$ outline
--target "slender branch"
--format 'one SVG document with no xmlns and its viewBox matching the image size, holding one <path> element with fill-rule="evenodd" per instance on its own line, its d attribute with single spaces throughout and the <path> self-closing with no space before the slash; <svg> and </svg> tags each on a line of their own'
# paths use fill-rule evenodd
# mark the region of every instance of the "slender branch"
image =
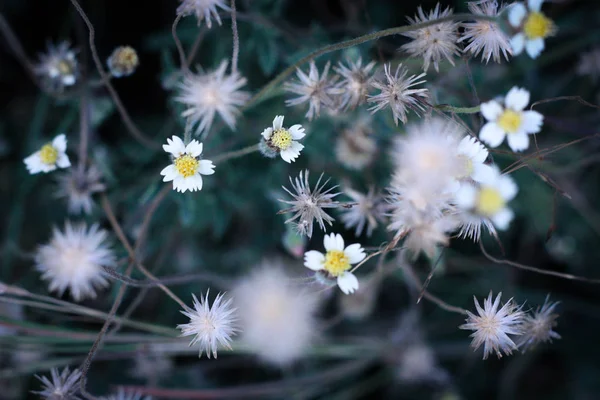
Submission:
<svg viewBox="0 0 600 400">
<path fill-rule="evenodd" d="M 245 155 L 250 154 L 259 150 L 259 144 L 248 146 L 239 150 L 237 150 L 217 155 L 212 160 L 215 164 L 227 161 L 233 159 L 238 158 Z"/>
<path fill-rule="evenodd" d="M 439 104 L 432 107 L 438 110 L 446 112 L 450 112 L 458 114 L 474 114 L 479 112 L 480 110 L 480 106 L 468 107 L 456 107 L 446 104 Z"/>
<path fill-rule="evenodd" d="M 231 23 L 233 40 L 232 61 L 231 68 L 232 74 L 236 73 L 238 69 L 239 47 L 240 46 L 239 41 L 239 37 L 237 23 L 237 14 L 235 0 L 231 0 Z"/>
<path fill-rule="evenodd" d="M 88 149 L 89 133 L 90 129 L 89 106 L 89 95 L 87 90 L 84 87 L 81 92 L 79 108 L 80 108 L 80 135 L 78 167 L 80 173 L 84 173 L 87 161 Z"/>
<path fill-rule="evenodd" d="M 181 14 L 177 14 L 171 29 L 172 34 L 178 53 L 180 60 L 181 70 L 184 72 L 188 70 L 188 63 L 186 60 L 185 52 L 176 30 L 178 24 L 183 16 Z"/>
<path fill-rule="evenodd" d="M 231 284 L 229 281 L 218 276 L 204 273 L 191 274 L 178 276 L 155 278 L 150 278 L 146 280 L 138 280 L 119 273 L 113 268 L 104 266 L 103 269 L 109 276 L 130 286 L 136 287 L 147 288 L 157 287 L 160 285 L 169 285 L 184 284 L 196 281 L 211 281 L 223 287 L 227 287 Z"/>
</svg>

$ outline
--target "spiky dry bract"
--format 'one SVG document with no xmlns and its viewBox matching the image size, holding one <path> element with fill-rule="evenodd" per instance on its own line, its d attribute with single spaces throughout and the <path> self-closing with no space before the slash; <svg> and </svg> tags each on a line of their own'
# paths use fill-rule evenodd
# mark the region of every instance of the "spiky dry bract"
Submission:
<svg viewBox="0 0 600 400">
<path fill-rule="evenodd" d="M 150 400 L 153 398 L 150 396 L 143 396 L 142 398 L 142 394 L 137 392 L 126 391 L 122 388 L 119 388 L 118 392 L 115 394 L 111 395 L 107 397 L 102 397 L 101 400 Z"/>
<path fill-rule="evenodd" d="M 496 353 L 497 357 L 501 358 L 503 354 L 508 355 L 512 354 L 512 350 L 518 350 L 517 346 L 509 335 L 517 336 L 523 334 L 522 325 L 523 319 L 525 315 L 520 306 L 516 305 L 511 297 L 499 310 L 502 292 L 500 292 L 492 303 L 492 291 L 484 301 L 484 307 L 482 308 L 474 296 L 474 301 L 478 314 L 476 315 L 467 310 L 468 317 L 465 324 L 458 327 L 462 329 L 475 331 L 470 335 L 473 339 L 471 345 L 475 351 L 483 344 L 484 350 L 483 359 L 487 359 L 490 353 Z"/>
<path fill-rule="evenodd" d="M 379 224 L 385 222 L 385 215 L 389 207 L 381 193 L 376 191 L 372 186 L 366 194 L 361 193 L 350 188 L 343 189 L 345 194 L 358 204 L 356 204 L 349 208 L 343 209 L 341 217 L 344 224 L 347 229 L 355 228 L 355 236 L 361 235 L 366 226 L 367 236 L 371 236 L 372 232 Z"/>
<path fill-rule="evenodd" d="M 285 101 L 286 106 L 293 106 L 301 104 L 305 102 L 309 102 L 309 108 L 305 116 L 310 120 L 320 115 L 321 106 L 326 107 L 333 108 L 335 103 L 333 97 L 338 91 L 335 86 L 336 76 L 332 80 L 328 79 L 328 75 L 330 64 L 328 61 L 320 76 L 314 61 L 311 61 L 308 76 L 299 68 L 295 71 L 299 82 L 285 82 L 284 89 L 299 96 Z"/>
<path fill-rule="evenodd" d="M 43 387 L 43 391 L 34 391 L 31 393 L 39 394 L 44 400 L 79 400 L 82 398 L 78 396 L 81 373 L 77 368 L 70 373 L 69 367 L 65 367 L 60 374 L 57 368 L 51 368 L 51 381 L 45 376 L 40 377 L 36 375 L 36 378 L 42 382 Z"/>
<path fill-rule="evenodd" d="M 236 313 L 237 309 L 232 306 L 232 299 L 223 300 L 224 292 L 217 295 L 211 307 L 208 301 L 209 290 L 205 297 L 201 294 L 200 302 L 194 294 L 193 296 L 194 310 L 188 309 L 180 312 L 190 318 L 190 323 L 178 325 L 177 328 L 182 331 L 182 336 L 195 336 L 190 343 L 190 347 L 198 343 L 200 347 L 199 358 L 204 350 L 209 358 L 213 357 L 217 359 L 217 350 L 219 346 L 231 349 L 230 343 L 232 339 L 231 338 L 238 330 L 236 326 L 237 318 Z"/>
<path fill-rule="evenodd" d="M 371 84 L 375 89 L 379 89 L 380 93 L 376 95 L 369 95 L 367 101 L 375 104 L 368 109 L 374 113 L 389 105 L 392 111 L 395 124 L 398 125 L 398 120 L 407 123 L 407 111 L 411 110 L 419 115 L 426 109 L 428 94 L 427 88 L 415 89 L 410 88 L 420 84 L 425 83 L 425 80 L 419 80 L 427 74 L 423 73 L 417 76 L 413 75 L 407 78 L 408 69 L 399 64 L 394 75 L 391 75 L 390 64 L 384 65 L 385 81 L 375 80 Z"/>
<path fill-rule="evenodd" d="M 58 198 L 63 198 L 67 200 L 68 208 L 69 213 L 74 214 L 84 213 L 90 215 L 95 204 L 92 198 L 93 193 L 99 193 L 105 190 L 105 186 L 101 181 L 102 175 L 99 169 L 93 165 L 85 169 L 77 168 L 72 168 L 67 172 L 57 177 L 57 189 L 54 194 Z"/>
<path fill-rule="evenodd" d="M 39 55 L 39 62 L 35 68 L 35 72 L 42 79 L 42 83 L 46 86 L 48 90 L 61 92 L 67 86 L 74 86 L 79 75 L 78 67 L 78 63 L 75 55 L 76 51 L 71 49 L 69 41 L 62 41 L 56 46 L 49 42 L 47 46 L 47 52 Z"/>
<path fill-rule="evenodd" d="M 178 15 L 185 16 L 194 14 L 198 20 L 198 26 L 204 18 L 206 24 L 209 29 L 212 27 L 212 19 L 213 17 L 220 26 L 222 23 L 218 9 L 219 8 L 225 11 L 230 11 L 230 8 L 226 4 L 225 0 L 180 0 L 182 4 L 180 4 L 176 11 Z"/>
<path fill-rule="evenodd" d="M 88 228 L 84 223 L 73 225 L 70 221 L 66 221 L 63 233 L 57 227 L 53 228 L 53 234 L 49 243 L 41 246 L 37 249 L 35 256 L 36 269 L 42 273 L 41 278 L 49 282 L 49 291 L 56 292 L 60 297 L 68 288 L 74 300 L 79 301 L 85 298 L 96 298 L 96 290 L 108 286 L 108 282 L 104 275 L 104 267 L 110 267 L 115 264 L 116 258 L 108 243 L 108 233 L 95 224 Z"/>
<path fill-rule="evenodd" d="M 292 217 L 285 221 L 285 223 L 294 223 L 298 232 L 302 235 L 305 235 L 311 238 L 313 230 L 313 222 L 316 220 L 323 231 L 325 231 L 325 222 L 331 226 L 334 219 L 323 210 L 325 208 L 338 208 L 338 202 L 331 200 L 340 193 L 338 192 L 331 192 L 339 186 L 333 186 L 325 190 L 325 186 L 329 183 L 329 178 L 322 185 L 323 172 L 320 176 L 313 190 L 311 190 L 309 182 L 309 171 L 305 170 L 300 172 L 299 176 L 293 180 L 290 176 L 289 178 L 293 192 L 285 187 L 281 187 L 294 198 L 291 200 L 278 200 L 292 206 L 286 211 L 295 213 Z"/>
<path fill-rule="evenodd" d="M 496 63 L 501 63 L 501 51 L 507 62 L 512 52 L 510 40 L 497 23 L 493 21 L 475 21 L 461 24 L 464 28 L 464 32 L 458 42 L 467 41 L 471 42 L 462 51 L 470 53 L 475 57 L 482 53 L 482 60 L 488 63 L 491 57 Z M 468 4 L 469 10 L 475 15 L 497 16 L 504 9 L 504 5 L 498 6 L 497 0 L 480 0 L 482 1 L 470 2 Z"/>
<path fill-rule="evenodd" d="M 523 352 L 540 343 L 552 342 L 552 339 L 559 339 L 562 337 L 552 329 L 557 325 L 557 319 L 559 315 L 554 312 L 559 302 L 550 302 L 548 296 L 542 306 L 537 308 L 534 312 L 525 315 L 522 324 L 522 334 L 517 341 L 517 345 Z"/>
<path fill-rule="evenodd" d="M 577 74 L 583 76 L 587 75 L 591 77 L 595 84 L 600 76 L 600 48 L 596 48 L 581 54 L 576 69 Z"/>
<path fill-rule="evenodd" d="M 250 97 L 249 93 L 240 90 L 247 82 L 246 78 L 242 77 L 238 71 L 226 74 L 228 61 L 224 60 L 215 71 L 203 73 L 186 75 L 183 81 L 179 86 L 180 92 L 176 100 L 184 104 L 187 108 L 181 115 L 186 118 L 194 125 L 199 124 L 196 128 L 196 135 L 209 131 L 217 112 L 230 129 L 235 130 L 236 118 L 240 113 L 239 108 L 245 104 Z"/>
<path fill-rule="evenodd" d="M 409 31 L 401 34 L 412 39 L 412 41 L 400 47 L 414 57 L 423 57 L 424 61 L 423 68 L 426 72 L 432 62 L 436 71 L 439 72 L 439 62 L 444 58 L 454 65 L 452 57 L 460 55 L 457 44 L 458 38 L 458 30 L 459 22 L 447 21 L 423 28 Z M 434 20 L 452 15 L 454 11 L 449 7 L 440 12 L 440 5 L 438 2 L 434 10 L 430 11 L 429 15 L 425 14 L 420 6 L 417 11 L 417 15 L 413 18 L 408 17 L 408 21 L 412 25 Z"/>
<path fill-rule="evenodd" d="M 366 101 L 370 84 L 373 78 L 371 73 L 376 64 L 375 62 L 371 62 L 363 66 L 361 57 L 355 62 L 347 61 L 347 66 L 340 62 L 338 67 L 333 68 L 343 79 L 337 85 L 340 92 L 340 108 L 345 110 L 352 109 L 362 104 Z"/>
</svg>

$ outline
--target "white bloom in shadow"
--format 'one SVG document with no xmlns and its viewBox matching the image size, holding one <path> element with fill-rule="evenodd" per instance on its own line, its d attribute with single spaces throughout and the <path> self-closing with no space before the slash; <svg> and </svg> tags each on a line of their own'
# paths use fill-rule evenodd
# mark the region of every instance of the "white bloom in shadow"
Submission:
<svg viewBox="0 0 600 400">
<path fill-rule="evenodd" d="M 273 152 L 278 153 L 285 162 L 290 163 L 294 161 L 299 155 L 304 146 L 297 141 L 301 139 L 305 136 L 305 130 L 301 125 L 297 124 L 292 126 L 288 129 L 284 128 L 283 125 L 284 116 L 276 116 L 273 121 L 272 127 L 266 128 L 261 134 L 264 140 L 265 145 L 269 147 Z"/>
<path fill-rule="evenodd" d="M 174 136 L 170 139 L 167 139 L 167 145 L 162 145 L 165 152 L 170 153 L 173 157 L 173 163 L 162 170 L 160 174 L 164 176 L 163 181 L 166 182 L 173 181 L 173 189 L 179 192 L 194 191 L 201 190 L 203 185 L 202 175 L 210 175 L 214 174 L 214 166 L 211 160 L 203 160 L 198 158 L 201 154 L 203 150 L 203 144 L 193 139 L 186 147 L 180 137 Z"/>
<path fill-rule="evenodd" d="M 53 139 L 51 143 L 47 143 L 39 150 L 23 160 L 30 174 L 36 174 L 40 172 L 48 173 L 55 170 L 58 168 L 67 168 L 71 166 L 70 160 L 66 154 L 67 141 L 65 134 L 60 134 Z"/>
</svg>

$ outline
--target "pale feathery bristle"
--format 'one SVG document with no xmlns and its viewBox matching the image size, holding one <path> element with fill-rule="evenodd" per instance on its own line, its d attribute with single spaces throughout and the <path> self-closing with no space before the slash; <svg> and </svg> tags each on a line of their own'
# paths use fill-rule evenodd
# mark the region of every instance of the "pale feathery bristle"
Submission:
<svg viewBox="0 0 600 400">
<path fill-rule="evenodd" d="M 545 300 L 542 306 L 531 312 L 525 315 L 522 325 L 522 334 L 517 341 L 517 345 L 523 352 L 541 343 L 552 342 L 552 339 L 559 339 L 562 337 L 552 329 L 558 325 L 556 321 L 559 315 L 554 311 L 559 302 L 549 302 L 549 295 Z"/>
<path fill-rule="evenodd" d="M 507 62 L 512 52 L 509 38 L 501 29 L 496 21 L 482 21 L 469 22 L 461 24 L 465 30 L 458 42 L 468 41 L 469 43 L 463 50 L 464 53 L 470 53 L 475 57 L 482 53 L 481 57 L 487 64 L 491 58 L 497 63 L 502 63 L 501 52 Z M 474 15 L 497 16 L 503 9 L 505 5 L 498 6 L 497 0 L 484 0 L 468 3 L 468 8 Z"/>
<path fill-rule="evenodd" d="M 308 75 L 299 68 L 297 68 L 296 73 L 298 80 L 295 82 L 285 82 L 284 89 L 289 92 L 298 95 L 298 97 L 284 101 L 287 107 L 294 106 L 307 102 L 309 103 L 309 108 L 306 115 L 309 121 L 320 115 L 321 107 L 335 108 L 334 96 L 339 93 L 339 89 L 335 88 L 336 77 L 329 79 L 328 76 L 330 65 L 328 62 L 324 68 L 322 74 L 319 73 L 314 61 L 311 60 Z"/>
<path fill-rule="evenodd" d="M 342 78 L 337 87 L 339 90 L 340 104 L 339 108 L 344 110 L 353 109 L 366 102 L 370 84 L 373 78 L 371 73 L 376 64 L 375 62 L 371 62 L 363 66 L 361 57 L 355 62 L 347 61 L 347 66 L 340 62 L 338 67 L 334 67 L 335 72 L 339 74 Z"/>
</svg>

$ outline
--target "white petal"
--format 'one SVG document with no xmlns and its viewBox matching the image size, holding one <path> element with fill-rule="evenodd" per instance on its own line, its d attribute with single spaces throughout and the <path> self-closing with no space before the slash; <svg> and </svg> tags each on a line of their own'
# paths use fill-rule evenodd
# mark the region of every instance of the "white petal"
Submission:
<svg viewBox="0 0 600 400">
<path fill-rule="evenodd" d="M 543 122 L 543 118 L 544 118 L 542 114 L 536 111 L 524 111 L 522 114 L 523 118 L 522 127 L 524 131 L 531 134 L 534 133 L 538 133 L 541 129 Z"/>
<path fill-rule="evenodd" d="M 174 136 L 173 135 L 171 139 L 167 138 L 167 145 L 163 145 L 163 147 L 164 151 L 169 153 L 177 157 L 184 153 L 185 151 L 185 146 L 181 138 Z"/>
<path fill-rule="evenodd" d="M 325 235 L 324 240 L 324 246 L 327 251 L 337 250 L 338 251 L 343 251 L 344 249 L 344 241 L 341 235 L 339 234 L 335 234 L 331 233 L 330 235 Z"/>
<path fill-rule="evenodd" d="M 301 125 L 297 124 L 289 128 L 289 131 L 292 137 L 292 139 L 297 140 L 302 139 L 305 135 L 305 130 Z"/>
<path fill-rule="evenodd" d="M 477 189 L 472 185 L 467 183 L 463 183 L 454 195 L 456 204 L 459 207 L 463 209 L 470 209 L 474 207 L 476 201 L 477 193 Z"/>
<path fill-rule="evenodd" d="M 273 132 L 273 129 L 270 127 L 264 130 L 261 135 L 262 135 L 265 140 L 269 140 Z"/>
<path fill-rule="evenodd" d="M 178 174 L 173 181 L 173 188 L 177 191 L 183 193 L 183 192 L 187 191 L 187 184 L 182 176 Z"/>
<path fill-rule="evenodd" d="M 349 272 L 345 272 L 338 276 L 337 281 L 338 285 L 342 291 L 342 292 L 346 294 L 350 294 L 354 292 L 354 291 L 358 289 L 359 285 L 358 281 L 354 274 Z"/>
<path fill-rule="evenodd" d="M 545 46 L 544 39 L 542 38 L 536 38 L 538 39 L 529 40 L 526 42 L 525 47 L 527 54 L 533 59 L 537 58 L 541 53 L 544 50 Z"/>
<path fill-rule="evenodd" d="M 518 192 L 518 187 L 512 178 L 508 175 L 501 175 L 498 180 L 498 188 L 503 198 L 508 201 L 512 200 Z"/>
<path fill-rule="evenodd" d="M 214 174 L 214 169 L 215 167 L 211 160 L 200 160 L 199 163 L 198 172 L 201 174 L 206 175 L 210 175 Z"/>
<path fill-rule="evenodd" d="M 527 9 L 523 4 L 519 2 L 512 5 L 509 10 L 508 18 L 510 25 L 516 28 L 520 27 L 523 20 L 527 13 Z"/>
<path fill-rule="evenodd" d="M 39 151 L 24 159 L 24 162 L 30 174 L 36 174 L 42 171 L 43 164 L 40 159 L 39 155 Z"/>
<path fill-rule="evenodd" d="M 506 107 L 516 111 L 522 111 L 526 107 L 529 102 L 530 98 L 529 92 L 525 89 L 520 88 L 516 87 L 511 88 L 507 95 L 505 99 L 505 103 Z"/>
<path fill-rule="evenodd" d="M 538 12 L 541 10 L 541 7 L 544 0 L 528 0 L 528 7 L 531 11 Z"/>
<path fill-rule="evenodd" d="M 349 262 L 350 264 L 354 264 L 358 263 L 363 260 L 366 256 L 363 249 L 360 244 L 359 245 L 358 243 L 347 246 L 344 251 L 345 255 L 349 258 Z"/>
<path fill-rule="evenodd" d="M 160 173 L 160 175 L 164 175 L 163 182 L 167 182 L 173 180 L 179 175 L 174 165 L 172 164 L 163 169 Z"/>
<path fill-rule="evenodd" d="M 305 253 L 304 258 L 304 266 L 314 271 L 318 271 L 323 269 L 323 265 L 325 261 L 325 257 L 322 253 L 312 250 Z"/>
<path fill-rule="evenodd" d="M 487 171 L 491 168 L 489 165 L 483 164 L 475 164 L 473 167 L 473 172 L 471 175 L 471 179 L 472 179 L 477 182 L 484 182 L 485 180 L 489 175 L 489 171 Z"/>
<path fill-rule="evenodd" d="M 523 52 L 525 45 L 525 36 L 523 33 L 519 33 L 517 34 L 511 38 L 510 42 L 513 53 L 515 56 L 520 54 Z"/>
<path fill-rule="evenodd" d="M 503 141 L 506 135 L 502 128 L 501 128 L 494 122 L 488 122 L 481 130 L 478 138 L 489 146 L 493 148 L 498 147 Z"/>
<path fill-rule="evenodd" d="M 201 175 L 197 173 L 191 177 L 185 178 L 187 182 L 188 186 L 188 188 L 192 191 L 198 191 L 202 189 L 203 185 L 203 179 Z"/>
<path fill-rule="evenodd" d="M 61 153 L 63 154 L 60 154 L 56 162 L 56 165 L 61 168 L 66 168 L 72 166 L 68 157 L 65 153 Z"/>
<path fill-rule="evenodd" d="M 494 215 L 491 219 L 495 227 L 501 230 L 506 230 L 514 216 L 513 211 L 508 208 L 504 208 Z"/>
<path fill-rule="evenodd" d="M 185 152 L 193 157 L 197 157 L 202 153 L 203 149 L 203 144 L 195 140 L 193 140 L 185 147 Z"/>
<path fill-rule="evenodd" d="M 488 102 L 481 104 L 481 114 L 489 121 L 494 121 L 500 116 L 503 111 L 503 108 L 497 101 L 493 100 Z"/>
<path fill-rule="evenodd" d="M 515 152 L 520 152 L 527 149 L 529 146 L 529 137 L 526 133 L 522 132 L 523 133 L 515 133 L 507 135 L 508 144 L 511 149 Z"/>
<path fill-rule="evenodd" d="M 284 126 L 283 125 L 284 116 L 276 116 L 273 121 L 273 129 L 276 130 L 280 129 Z"/>
<path fill-rule="evenodd" d="M 283 160 L 289 163 L 295 161 L 296 158 L 300 155 L 300 151 L 304 148 L 304 146 L 298 142 L 292 141 L 291 145 L 288 149 L 281 151 L 281 153 L 280 154 Z"/>
<path fill-rule="evenodd" d="M 59 134 L 54 138 L 52 142 L 52 146 L 59 152 L 64 153 L 66 150 L 67 143 L 66 136 L 63 134 Z"/>
</svg>

